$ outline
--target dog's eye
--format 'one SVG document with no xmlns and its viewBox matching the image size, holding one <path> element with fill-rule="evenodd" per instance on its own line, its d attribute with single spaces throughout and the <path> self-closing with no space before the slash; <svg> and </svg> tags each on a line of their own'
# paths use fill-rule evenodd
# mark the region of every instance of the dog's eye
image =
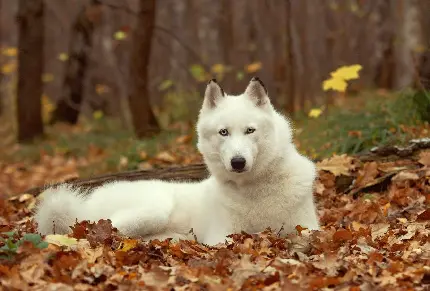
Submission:
<svg viewBox="0 0 430 291">
<path fill-rule="evenodd" d="M 256 131 L 254 130 L 256 129 L 249 127 L 251 128 L 247 128 L 246 133 L 246 134 L 250 134 Z"/>
<path fill-rule="evenodd" d="M 221 129 L 219 132 L 220 135 L 223 136 L 228 136 L 229 134 L 228 130 L 226 129 Z"/>
</svg>

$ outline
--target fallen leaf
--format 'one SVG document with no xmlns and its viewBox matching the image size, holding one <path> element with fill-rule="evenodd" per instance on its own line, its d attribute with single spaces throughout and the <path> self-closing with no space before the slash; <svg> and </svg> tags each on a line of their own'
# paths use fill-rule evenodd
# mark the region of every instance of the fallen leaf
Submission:
<svg viewBox="0 0 430 291">
<path fill-rule="evenodd" d="M 379 223 L 381 224 L 372 224 L 371 227 L 371 236 L 373 241 L 374 241 L 379 238 L 385 236 L 390 226 L 389 224 Z"/>
<path fill-rule="evenodd" d="M 66 235 L 54 234 L 46 235 L 46 236 L 44 240 L 49 243 L 52 244 L 59 246 L 64 246 L 69 247 L 73 245 L 76 245 L 78 241 L 76 238 L 69 237 Z"/>
<path fill-rule="evenodd" d="M 353 158 L 350 157 L 345 154 L 341 154 L 343 155 L 334 155 L 333 157 L 326 159 L 322 160 L 322 161 L 317 163 L 316 165 L 319 170 L 322 170 L 330 172 L 336 176 L 344 175 L 347 176 L 351 175 L 351 170 L 353 170 L 357 167 L 353 164 Z"/>
<path fill-rule="evenodd" d="M 418 174 L 412 172 L 402 171 L 401 171 L 392 178 L 392 181 L 398 182 L 408 180 L 418 180 L 419 178 Z"/>
<path fill-rule="evenodd" d="M 138 243 L 139 242 L 135 239 L 125 239 L 122 244 L 120 248 L 118 249 L 121 251 L 126 252 L 136 247 Z"/>
<path fill-rule="evenodd" d="M 112 241 L 112 236 L 114 232 L 111 221 L 109 220 L 100 219 L 97 223 L 91 224 L 89 224 L 88 229 L 88 233 L 87 238 L 92 248 L 100 244 L 110 244 Z"/>
<path fill-rule="evenodd" d="M 363 169 L 359 171 L 359 173 L 355 183 L 356 187 L 363 187 L 373 182 L 378 175 L 379 174 L 378 167 L 378 163 L 374 162 L 369 162 L 364 164 Z"/>
<path fill-rule="evenodd" d="M 333 235 L 333 240 L 336 241 L 347 241 L 352 240 L 353 236 L 351 232 L 351 231 L 343 229 L 336 231 Z"/>
<path fill-rule="evenodd" d="M 430 208 L 427 208 L 427 209 L 418 215 L 417 220 L 419 221 L 423 221 L 430 220 Z"/>
<path fill-rule="evenodd" d="M 421 152 L 419 156 L 421 158 L 417 161 L 421 164 L 425 166 L 430 167 L 430 150 L 425 151 Z"/>
<path fill-rule="evenodd" d="M 176 140 L 175 139 L 176 143 L 180 144 L 184 144 L 188 143 L 192 140 L 193 136 L 190 134 L 186 135 L 179 136 Z"/>
<path fill-rule="evenodd" d="M 156 159 L 160 161 L 166 162 L 169 163 L 173 163 L 178 159 L 170 153 L 166 151 L 164 151 L 159 153 L 158 153 L 155 158 Z"/>
</svg>

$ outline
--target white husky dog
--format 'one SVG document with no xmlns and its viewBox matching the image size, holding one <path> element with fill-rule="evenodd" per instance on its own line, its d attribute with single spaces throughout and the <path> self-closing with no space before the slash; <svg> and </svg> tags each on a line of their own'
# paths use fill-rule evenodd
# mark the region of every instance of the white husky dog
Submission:
<svg viewBox="0 0 430 291">
<path fill-rule="evenodd" d="M 157 180 L 109 183 L 99 187 L 87 196 L 82 195 L 79 190 L 66 185 L 47 189 L 43 194 L 43 199 L 36 209 L 35 218 L 40 233 L 68 233 L 75 221 L 109 219 L 121 234 L 132 237 L 140 237 L 144 239 L 191 239 L 195 236 L 199 242 L 211 245 L 226 241 L 226 235 L 242 232 L 253 233 L 262 231 L 269 227 L 274 231 L 282 230 L 281 235 L 295 231 L 297 225 L 311 229 L 318 229 L 319 225 L 313 198 L 313 187 L 316 174 L 315 166 L 310 160 L 299 154 L 292 142 L 292 131 L 289 122 L 273 108 L 264 85 L 258 78 L 253 77 L 243 94 L 236 96 L 227 95 L 214 79 L 207 86 L 197 125 L 198 141 L 197 145 L 211 174 L 209 178 L 197 183 L 182 183 L 161 181 Z"/>
</svg>

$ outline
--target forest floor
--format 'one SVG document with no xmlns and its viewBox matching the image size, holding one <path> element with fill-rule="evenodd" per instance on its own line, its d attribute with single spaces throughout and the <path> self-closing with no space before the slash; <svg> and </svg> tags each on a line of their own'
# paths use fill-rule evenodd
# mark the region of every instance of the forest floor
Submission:
<svg viewBox="0 0 430 291">
<path fill-rule="evenodd" d="M 276 230 L 267 230 L 259 234 L 232 234 L 230 241 L 211 247 L 192 241 L 171 242 L 167 240 L 147 242 L 120 237 L 107 221 L 75 224 L 72 236 L 53 236 L 41 237 L 35 233 L 35 226 L 30 216 L 38 198 L 24 192 L 29 188 L 65 180 L 133 169 L 148 169 L 173 165 L 186 165 L 202 161 L 195 148 L 195 137 L 192 124 L 177 123 L 154 140 L 135 141 L 128 132 L 118 130 L 116 125 L 107 120 L 85 123 L 73 127 L 58 125 L 48 130 L 46 139 L 33 145 L 16 146 L 0 165 L 0 290 L 48 289 L 57 290 L 115 290 L 119 289 L 174 290 L 252 290 L 260 289 L 309 290 L 430 290 L 430 149 L 424 148 L 408 155 L 394 154 L 384 157 L 373 155 L 363 158 L 351 154 L 368 150 L 377 144 L 405 144 L 409 138 L 429 137 L 430 125 L 399 125 L 393 130 L 390 122 L 383 118 L 371 118 L 372 122 L 363 125 L 362 115 L 347 120 L 343 111 L 342 119 L 332 120 L 330 116 L 317 119 L 298 118 L 296 124 L 296 142 L 301 151 L 321 160 L 317 163 L 319 174 L 314 193 L 321 223 L 321 231 L 309 231 L 298 226 L 297 231 L 286 238 L 277 237 Z M 368 143 L 355 148 L 343 147 L 345 155 L 338 146 L 364 137 L 369 136 Z M 363 131 L 373 127 L 386 130 L 390 136 L 384 140 Z M 327 133 L 334 121 L 338 124 L 355 123 L 356 127 L 352 125 Z"/>
</svg>

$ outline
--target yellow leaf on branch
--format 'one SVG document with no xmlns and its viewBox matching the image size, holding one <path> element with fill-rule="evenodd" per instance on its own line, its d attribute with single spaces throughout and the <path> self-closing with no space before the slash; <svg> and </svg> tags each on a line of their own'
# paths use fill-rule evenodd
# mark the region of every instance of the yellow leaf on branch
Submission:
<svg viewBox="0 0 430 291">
<path fill-rule="evenodd" d="M 323 83 L 323 90 L 326 91 L 330 90 L 330 89 L 341 92 L 345 92 L 347 87 L 347 85 L 346 81 L 340 78 L 332 78 L 325 80 Z"/>
<path fill-rule="evenodd" d="M 262 67 L 262 63 L 260 62 L 255 62 L 250 64 L 246 66 L 245 67 L 245 71 L 248 73 L 253 73 L 259 71 Z"/>
<path fill-rule="evenodd" d="M 354 65 L 348 66 L 343 66 L 339 68 L 335 71 L 331 73 L 332 78 L 347 80 L 350 80 L 359 78 L 358 72 L 362 69 L 362 66 L 358 64 Z"/>
<path fill-rule="evenodd" d="M 17 56 L 18 52 L 17 48 L 13 47 L 8 47 L 3 49 L 2 54 L 9 57 Z"/>
<path fill-rule="evenodd" d="M 317 118 L 322 114 L 323 110 L 320 108 L 313 108 L 313 110 L 312 108 L 308 114 L 309 117 L 313 118 Z"/>
</svg>

